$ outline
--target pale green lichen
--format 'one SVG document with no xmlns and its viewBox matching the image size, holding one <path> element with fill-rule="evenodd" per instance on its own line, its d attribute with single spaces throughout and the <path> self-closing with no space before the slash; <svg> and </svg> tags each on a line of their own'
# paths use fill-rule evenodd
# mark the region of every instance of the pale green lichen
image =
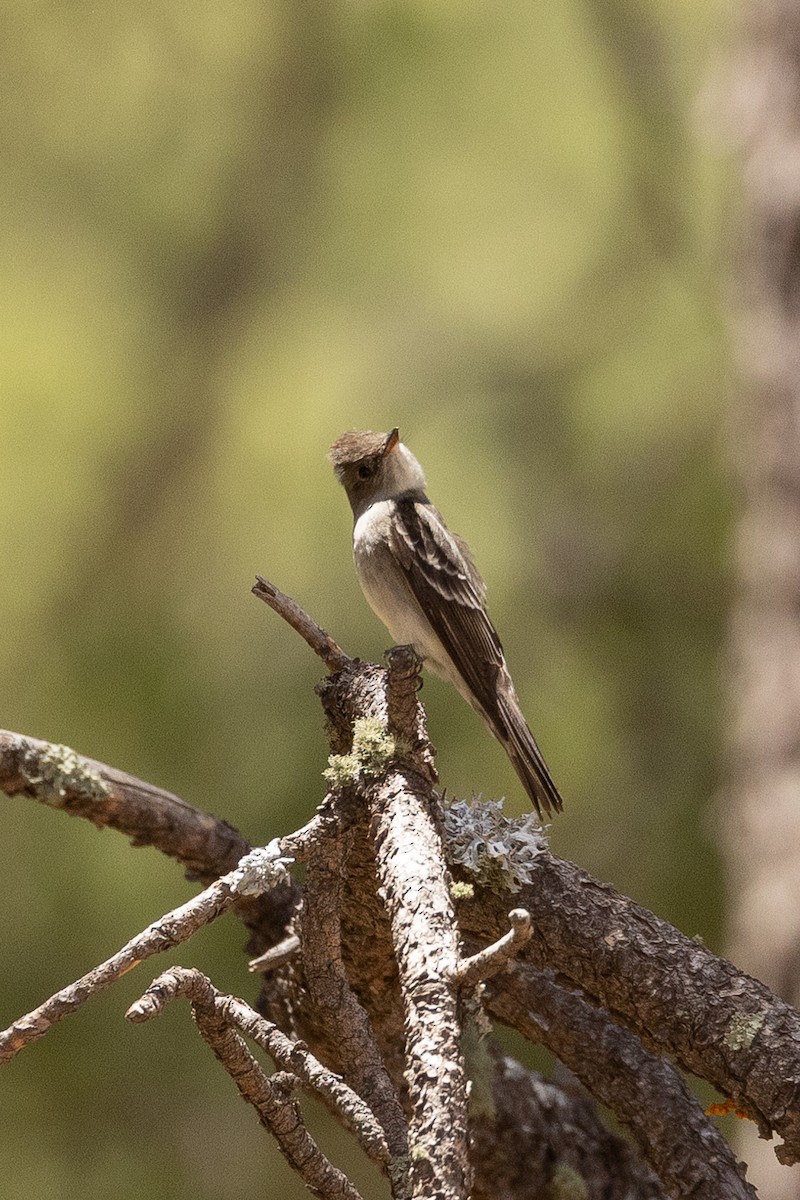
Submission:
<svg viewBox="0 0 800 1200">
<path fill-rule="evenodd" d="M 358 781 L 360 773 L 359 762 L 354 754 L 345 755 L 330 755 L 328 760 L 329 765 L 323 772 L 323 776 L 331 786 L 340 788 L 354 785 Z"/>
<path fill-rule="evenodd" d="M 727 1030 L 724 1036 L 724 1041 L 727 1047 L 733 1051 L 737 1051 L 750 1048 L 756 1036 L 763 1026 L 765 1019 L 762 1014 L 754 1013 L 735 1013 L 729 1021 Z"/>
<path fill-rule="evenodd" d="M 397 739 L 389 733 L 378 718 L 359 718 L 354 723 L 352 752 L 360 763 L 362 774 L 370 776 L 378 775 L 399 752 Z"/>
<path fill-rule="evenodd" d="M 404 748 L 398 739 L 389 733 L 378 718 L 359 718 L 354 722 L 352 751 L 347 755 L 330 755 L 328 768 L 323 773 L 324 778 L 333 786 L 352 786 L 361 779 L 377 777 L 384 771 L 389 762 L 403 752 Z"/>
<path fill-rule="evenodd" d="M 533 812 L 517 818 L 508 818 L 503 814 L 502 801 L 475 800 L 470 806 L 466 801 L 445 799 L 443 813 L 446 855 L 449 863 L 460 868 L 471 876 L 476 883 L 496 891 L 517 891 L 532 880 L 535 859 L 546 846 L 546 839 L 536 816 Z"/>
<path fill-rule="evenodd" d="M 111 794 L 111 787 L 89 763 L 68 746 L 49 744 L 42 750 L 31 746 L 26 748 L 19 761 L 20 771 L 40 801 L 58 807 L 68 793 L 88 795 L 100 801 Z"/>
<path fill-rule="evenodd" d="M 454 901 L 465 900 L 470 900 L 474 898 L 475 891 L 474 887 L 471 883 L 464 881 L 453 881 L 450 886 L 450 894 Z"/>
<path fill-rule="evenodd" d="M 589 1194 L 589 1189 L 586 1181 L 579 1171 L 567 1163 L 558 1162 L 555 1167 L 548 1188 L 550 1200 L 588 1200 Z"/>
</svg>

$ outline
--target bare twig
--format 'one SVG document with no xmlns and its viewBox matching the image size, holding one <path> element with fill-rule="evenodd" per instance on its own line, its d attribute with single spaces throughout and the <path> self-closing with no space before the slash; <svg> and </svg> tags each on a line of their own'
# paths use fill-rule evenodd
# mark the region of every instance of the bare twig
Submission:
<svg viewBox="0 0 800 1200">
<path fill-rule="evenodd" d="M 531 937 L 531 918 L 528 911 L 520 908 L 509 912 L 508 917 L 511 928 L 509 932 L 486 948 L 459 962 L 455 970 L 454 979 L 459 986 L 466 988 L 491 977 L 503 968 L 509 960 L 517 954 Z"/>
<path fill-rule="evenodd" d="M 309 1189 L 324 1200 L 361 1200 L 360 1194 L 341 1171 L 330 1163 L 306 1129 L 299 1107 L 292 1095 L 297 1082 L 293 1073 L 281 1071 L 269 1078 L 234 1028 L 230 1009 L 226 1009 L 219 994 L 199 972 L 173 967 L 158 979 L 129 1011 L 130 1018 L 137 1021 L 146 1020 L 162 1011 L 166 1000 L 185 995 L 191 1000 L 193 1013 L 199 1031 L 225 1069 L 233 1079 L 242 1097 L 254 1107 L 262 1125 L 273 1134 L 284 1156 Z"/>
<path fill-rule="evenodd" d="M 388 1168 L 390 1159 L 389 1150 L 381 1128 L 367 1104 L 335 1074 L 324 1067 L 302 1042 L 292 1040 L 240 999 L 220 993 L 202 973 L 193 969 L 173 967 L 154 980 L 142 997 L 130 1007 L 126 1016 L 131 1022 L 140 1023 L 160 1014 L 167 1003 L 182 996 L 186 997 L 203 1012 L 212 1012 L 255 1042 L 271 1056 L 277 1065 L 318 1096 L 335 1112 L 345 1127 L 356 1136 L 368 1155 L 380 1166 Z"/>
<path fill-rule="evenodd" d="M 338 671 L 352 666 L 353 661 L 323 629 L 293 600 L 261 576 L 256 576 L 257 581 L 252 590 L 253 594 L 260 598 L 289 624 L 307 643 L 316 654 L 323 660 L 330 671 Z"/>
<path fill-rule="evenodd" d="M 271 856 L 273 887 L 286 878 L 285 862 L 276 842 L 274 852 L 261 855 L 265 861 L 262 866 L 239 867 L 181 906 L 158 919 L 132 939 L 113 956 L 52 996 L 41 1005 L 16 1021 L 0 1034 L 0 1063 L 10 1061 L 19 1051 L 45 1034 L 55 1024 L 76 1010 L 144 960 L 179 944 L 232 907 L 242 893 L 253 894 L 270 886 L 269 860 Z M 243 861 L 257 856 L 257 852 L 252 852 Z"/>
<path fill-rule="evenodd" d="M 291 934 L 259 956 L 249 961 L 248 970 L 252 973 L 258 972 L 263 973 L 275 969 L 290 960 L 300 950 L 300 940 L 297 935 Z"/>
</svg>

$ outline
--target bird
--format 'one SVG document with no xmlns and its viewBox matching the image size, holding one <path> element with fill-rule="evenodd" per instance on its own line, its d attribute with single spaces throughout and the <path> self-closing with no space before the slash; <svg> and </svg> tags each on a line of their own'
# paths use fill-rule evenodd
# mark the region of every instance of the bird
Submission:
<svg viewBox="0 0 800 1200">
<path fill-rule="evenodd" d="M 327 456 L 347 495 L 354 516 L 353 551 L 358 580 L 369 605 L 398 644 L 412 646 L 426 668 L 453 685 L 504 748 L 539 817 L 563 810 L 563 801 L 523 712 L 506 663 L 501 641 L 486 609 L 486 586 L 477 569 L 467 543 L 449 529 L 427 495 L 427 486 L 422 466 L 393 428 L 390 432 L 350 431 L 342 434 L 331 446 Z"/>
</svg>

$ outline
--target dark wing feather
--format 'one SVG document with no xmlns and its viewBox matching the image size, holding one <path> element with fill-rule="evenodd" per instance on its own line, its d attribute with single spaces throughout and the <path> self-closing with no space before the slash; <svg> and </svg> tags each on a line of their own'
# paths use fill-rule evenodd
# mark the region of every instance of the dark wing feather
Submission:
<svg viewBox="0 0 800 1200">
<path fill-rule="evenodd" d="M 456 668 L 487 715 L 497 720 L 500 716 L 497 704 L 497 676 L 504 666 L 503 650 L 499 637 L 484 608 L 485 586 L 474 566 L 432 505 L 419 503 L 411 499 L 401 499 L 396 502 L 396 515 L 391 524 L 392 548 L 405 573 L 410 588 Z"/>
<path fill-rule="evenodd" d="M 561 798 L 522 712 L 506 667 L 501 641 L 484 607 L 486 589 L 464 542 L 448 531 L 437 509 L 410 496 L 398 499 L 390 536 L 395 560 L 402 566 L 408 585 L 472 696 L 473 702 L 504 746 L 537 811 L 563 808 Z"/>
</svg>

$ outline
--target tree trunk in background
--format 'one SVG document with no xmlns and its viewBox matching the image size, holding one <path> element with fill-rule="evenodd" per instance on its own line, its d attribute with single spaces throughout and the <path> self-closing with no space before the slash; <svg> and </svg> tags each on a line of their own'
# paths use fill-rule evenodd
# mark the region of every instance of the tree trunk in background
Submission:
<svg viewBox="0 0 800 1200">
<path fill-rule="evenodd" d="M 742 507 L 736 541 L 737 592 L 732 618 L 730 781 L 722 825 L 731 890 L 730 957 L 796 1006 L 800 1001 L 800 0 L 750 0 L 734 82 L 735 118 L 743 144 L 744 211 L 743 308 L 738 333 L 743 396 L 732 437 L 742 491 Z M 786 1169 L 775 1160 L 772 1143 L 758 1139 L 754 1125 L 743 1124 L 738 1147 L 763 1200 L 800 1200 L 800 1168 Z"/>
</svg>

